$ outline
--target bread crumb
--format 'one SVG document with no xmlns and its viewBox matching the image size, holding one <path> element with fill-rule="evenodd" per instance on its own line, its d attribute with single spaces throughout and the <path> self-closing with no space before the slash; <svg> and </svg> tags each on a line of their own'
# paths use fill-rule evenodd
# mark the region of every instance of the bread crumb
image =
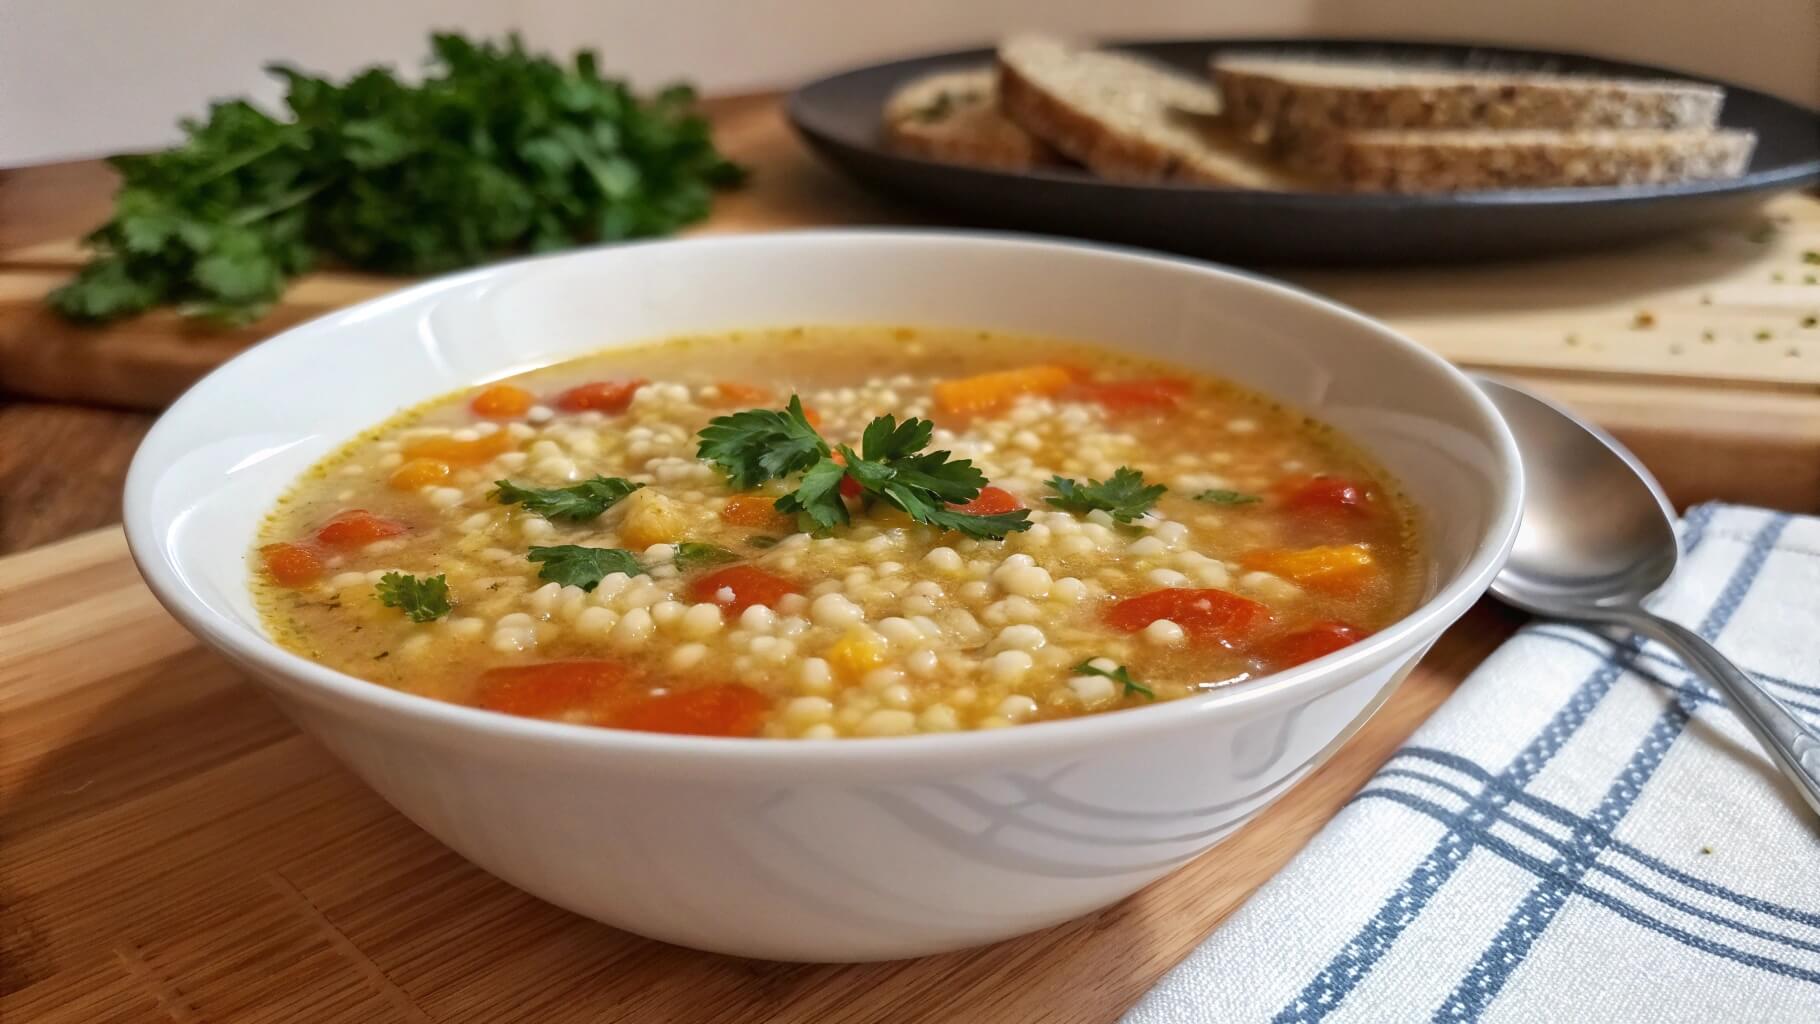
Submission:
<svg viewBox="0 0 1820 1024">
<path fill-rule="evenodd" d="M 1633 329 L 1645 329 L 1652 328 L 1656 323 L 1656 318 L 1654 314 L 1648 311 L 1638 311 L 1634 316 L 1632 325 Z"/>
</svg>

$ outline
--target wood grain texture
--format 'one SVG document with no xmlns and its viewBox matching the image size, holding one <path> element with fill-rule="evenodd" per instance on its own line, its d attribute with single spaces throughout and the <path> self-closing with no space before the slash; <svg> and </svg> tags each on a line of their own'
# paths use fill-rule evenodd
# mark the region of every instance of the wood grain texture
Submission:
<svg viewBox="0 0 1820 1024">
<path fill-rule="evenodd" d="M 203 650 L 159 607 L 132 570 L 119 530 L 103 530 L 0 562 L 0 1020 L 49 1024 L 140 1021 L 483 1022 L 813 1022 L 817 1024 L 1029 1020 L 1099 1024 L 1116 1016 L 1288 859 L 1518 622 L 1510 612 L 1483 604 L 1444 637 L 1383 708 L 1328 764 L 1216 850 L 1105 912 L 996 946 L 923 960 L 852 966 L 774 964 L 701 954 L 631 936 L 542 904 L 467 864 L 385 805 L 292 725 L 225 661 Z"/>
<path fill-rule="evenodd" d="M 119 521 L 122 488 L 126 470 L 136 446 L 154 419 L 154 413 L 35 402 L 12 402 L 0 397 L 0 556 Z"/>
</svg>

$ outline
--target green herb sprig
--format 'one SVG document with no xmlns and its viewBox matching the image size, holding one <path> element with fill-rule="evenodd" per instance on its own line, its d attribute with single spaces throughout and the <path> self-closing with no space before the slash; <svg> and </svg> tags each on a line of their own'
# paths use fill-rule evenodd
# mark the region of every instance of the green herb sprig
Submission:
<svg viewBox="0 0 1820 1024">
<path fill-rule="evenodd" d="M 389 572 L 382 576 L 376 587 L 376 594 L 383 605 L 402 609 L 413 622 L 429 622 L 448 614 L 452 609 L 445 573 L 421 579 L 413 575 Z"/>
<path fill-rule="evenodd" d="M 1139 695 L 1151 700 L 1157 699 L 1154 690 L 1134 680 L 1125 666 L 1119 665 L 1110 670 L 1097 667 L 1091 659 L 1075 666 L 1073 670 L 1077 674 L 1101 676 L 1120 684 L 1122 688 L 1121 696 Z"/>
<path fill-rule="evenodd" d="M 1227 489 L 1219 489 L 1215 488 L 1204 491 L 1193 496 L 1193 500 L 1229 506 L 1236 506 L 1257 503 L 1263 501 L 1260 496 Z"/>
<path fill-rule="evenodd" d="M 505 480 L 495 481 L 494 499 L 503 504 L 520 504 L 528 510 L 550 520 L 581 522 L 593 520 L 644 485 L 619 478 L 611 478 L 597 475 L 592 478 L 566 487 L 542 489 L 524 487 Z"/>
<path fill-rule="evenodd" d="M 1090 480 L 1084 485 L 1073 479 L 1056 476 L 1047 483 L 1056 493 L 1044 500 L 1050 505 L 1075 514 L 1084 514 L 1100 509 L 1119 522 L 1129 523 L 1147 513 L 1168 488 L 1161 484 L 1146 485 L 1142 472 L 1122 465 L 1107 481 Z"/>
<path fill-rule="evenodd" d="M 540 564 L 539 577 L 545 580 L 578 587 L 591 593 L 607 575 L 617 572 L 630 576 L 644 573 L 645 569 L 631 551 L 617 548 L 598 548 L 576 545 L 532 546 L 526 555 L 529 560 Z"/>
<path fill-rule="evenodd" d="M 184 142 L 166 151 L 111 159 L 121 178 L 112 218 L 84 240 L 95 255 L 72 282 L 50 294 L 51 305 L 70 318 L 102 322 L 170 303 L 186 314 L 237 325 L 255 320 L 278 300 L 288 280 L 321 260 L 384 273 L 428 274 L 481 263 L 511 253 L 665 234 L 707 215 L 714 189 L 736 184 L 745 173 L 716 150 L 685 86 L 640 99 L 624 82 L 602 76 L 594 53 L 583 50 L 567 64 L 527 52 L 516 35 L 499 44 L 440 33 L 432 37 L 430 68 L 419 84 L 407 84 L 387 68 L 369 68 L 340 83 L 277 64 L 267 70 L 285 83 L 284 111 L 272 115 L 244 101 L 218 102 L 203 119 L 183 121 Z"/>
</svg>

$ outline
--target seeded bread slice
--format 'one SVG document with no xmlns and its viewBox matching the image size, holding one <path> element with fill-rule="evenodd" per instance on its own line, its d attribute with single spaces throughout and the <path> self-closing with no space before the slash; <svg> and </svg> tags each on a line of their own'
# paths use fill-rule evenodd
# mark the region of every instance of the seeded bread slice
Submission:
<svg viewBox="0 0 1820 1024">
<path fill-rule="evenodd" d="M 890 148 L 930 159 L 953 163 L 1017 170 L 1055 163 L 1059 159 L 1051 148 L 1003 115 L 999 108 L 995 70 L 990 65 L 960 70 L 936 72 L 909 81 L 890 94 L 883 111 L 885 136 Z"/>
<path fill-rule="evenodd" d="M 1296 176 L 1266 160 L 1228 132 L 1218 120 L 1219 100 L 1209 85 L 1135 57 L 1087 48 L 1046 36 L 1019 36 L 1006 40 L 997 48 L 1000 104 L 1009 119 L 1104 178 L 1130 182 L 1187 181 L 1227 187 L 1276 190 L 1309 187 Z"/>
<path fill-rule="evenodd" d="M 1495 189 L 1662 184 L 1731 177 L 1744 173 L 1755 143 L 1754 133 L 1723 129 L 1719 131 L 1602 131 L 1580 132 L 1530 131 L 1398 131 L 1338 133 L 1318 151 L 1302 151 L 1301 160 L 1319 159 L 1324 173 L 1356 191 L 1415 193 Z"/>
<path fill-rule="evenodd" d="M 1309 136 L 1339 130 L 1441 129 L 1663 130 L 1684 131 L 1710 129 L 1715 125 L 1725 96 L 1720 87 L 1669 80 L 1646 80 L 1545 73 L 1509 73 L 1410 66 L 1378 62 L 1301 58 L 1289 55 L 1231 53 L 1214 55 L 1209 67 L 1231 119 L 1252 141 L 1281 148 L 1296 145 Z"/>
</svg>

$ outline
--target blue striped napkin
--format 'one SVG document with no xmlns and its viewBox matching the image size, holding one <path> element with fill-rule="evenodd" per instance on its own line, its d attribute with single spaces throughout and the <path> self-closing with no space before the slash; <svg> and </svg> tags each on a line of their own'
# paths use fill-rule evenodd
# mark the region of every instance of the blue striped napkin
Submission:
<svg viewBox="0 0 1820 1024">
<path fill-rule="evenodd" d="M 1496 651 L 1296 858 L 1128 1013 L 1124 1024 L 1273 1021 L 1820 1022 L 1820 826 L 1715 694 L 1657 645 L 1539 621 Z M 1681 528 L 1686 557 L 1673 585 L 1653 599 L 1653 609 L 1697 629 L 1810 723 L 1820 723 L 1820 519 L 1708 504 L 1690 511 Z"/>
</svg>

